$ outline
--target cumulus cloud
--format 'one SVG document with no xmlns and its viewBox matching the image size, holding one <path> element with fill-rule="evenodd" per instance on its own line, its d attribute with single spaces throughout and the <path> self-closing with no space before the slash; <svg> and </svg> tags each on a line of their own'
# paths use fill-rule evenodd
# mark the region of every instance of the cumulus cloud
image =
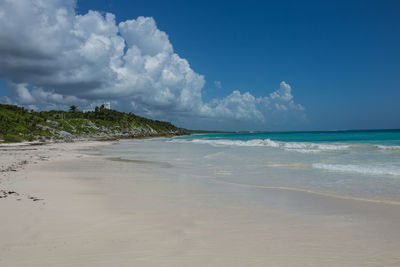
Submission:
<svg viewBox="0 0 400 267">
<path fill-rule="evenodd" d="M 88 103 L 88 101 L 77 97 L 72 95 L 62 95 L 58 93 L 50 91 L 46 91 L 41 88 L 34 88 L 30 90 L 28 85 L 22 83 L 20 84 L 8 83 L 8 88 L 12 90 L 14 94 L 10 97 L 3 97 L 3 102 L 10 104 L 14 104 L 27 106 L 30 109 L 37 109 L 41 106 L 44 106 L 48 109 L 67 109 L 71 105 L 78 105 L 84 107 L 95 107 L 96 105 L 100 105 L 104 102 L 98 101 L 95 103 Z"/>
<path fill-rule="evenodd" d="M 190 127 L 194 117 L 204 122 L 227 120 L 240 120 L 269 123 L 275 113 L 303 112 L 304 108 L 294 102 L 290 86 L 283 81 L 278 90 L 265 97 L 255 97 L 248 92 L 242 93 L 236 90 L 226 97 L 204 103 L 202 99 L 202 90 L 205 83 L 204 77 L 193 70 L 188 61 L 175 53 L 167 34 L 158 28 L 152 17 L 142 17 L 117 23 L 113 14 L 90 11 L 86 14 L 75 14 L 75 0 L 1 0 L 0 5 L 0 77 L 7 80 L 13 93 L 7 101 L 44 108 L 55 107 L 64 107 L 73 103 L 83 108 L 108 100 L 122 110 L 131 111 L 159 119 L 168 119 L 179 123 L 183 126 Z M 221 88 L 221 82 L 215 81 L 215 86 Z"/>
</svg>

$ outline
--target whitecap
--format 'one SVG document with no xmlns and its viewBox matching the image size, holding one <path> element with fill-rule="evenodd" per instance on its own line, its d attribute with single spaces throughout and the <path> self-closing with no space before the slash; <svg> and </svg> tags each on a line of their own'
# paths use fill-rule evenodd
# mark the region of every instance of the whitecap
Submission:
<svg viewBox="0 0 400 267">
<path fill-rule="evenodd" d="M 330 164 L 318 163 L 314 163 L 311 167 L 318 169 L 322 169 L 330 171 L 343 172 L 357 173 L 369 175 L 387 175 L 400 176 L 400 167 L 396 166 L 381 166 L 367 165 L 345 164 Z"/>
<path fill-rule="evenodd" d="M 382 145 L 377 145 L 376 148 L 383 150 L 391 150 L 389 151 L 396 150 L 400 150 L 400 146 L 396 146 Z"/>
<path fill-rule="evenodd" d="M 315 153 L 327 151 L 335 151 L 346 150 L 350 148 L 350 145 L 338 144 L 334 143 L 330 144 L 322 143 L 295 142 L 286 142 L 274 141 L 270 139 L 255 139 L 246 141 L 238 140 L 226 140 L 194 139 L 189 140 L 181 139 L 173 139 L 169 142 L 186 143 L 207 144 L 215 146 L 232 146 L 255 147 L 267 147 L 285 149 L 283 150 L 304 153 Z"/>
</svg>

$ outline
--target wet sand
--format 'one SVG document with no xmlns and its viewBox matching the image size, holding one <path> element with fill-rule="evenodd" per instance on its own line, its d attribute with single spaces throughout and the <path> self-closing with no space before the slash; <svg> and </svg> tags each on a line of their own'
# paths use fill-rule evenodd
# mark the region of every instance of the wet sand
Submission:
<svg viewBox="0 0 400 267">
<path fill-rule="evenodd" d="M 400 207 L 395 205 L 340 198 L 300 191 L 254 187 L 228 183 L 221 179 L 206 179 L 200 176 L 180 175 L 172 163 L 133 159 L 129 160 L 104 154 L 98 148 L 98 143 L 81 143 L 56 146 L 33 151 L 33 155 L 46 157 L 36 164 L 27 163 L 17 170 L 3 172 L 0 182 L 1 189 L 17 192 L 0 199 L 0 266 L 398 266 L 400 262 Z M 14 151 L 14 162 L 20 162 L 30 155 L 25 151 L 20 155 Z M 11 151 L 2 151 L 2 159 Z M 39 199 L 34 201 L 30 196 Z"/>
</svg>

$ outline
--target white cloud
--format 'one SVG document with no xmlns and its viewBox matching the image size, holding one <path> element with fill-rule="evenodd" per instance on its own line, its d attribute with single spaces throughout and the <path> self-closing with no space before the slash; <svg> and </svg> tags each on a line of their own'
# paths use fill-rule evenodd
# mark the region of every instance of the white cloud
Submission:
<svg viewBox="0 0 400 267">
<path fill-rule="evenodd" d="M 9 87 L 14 90 L 17 96 L 20 103 L 25 105 L 34 104 L 35 102 L 35 98 L 31 95 L 30 91 L 26 88 L 26 84 L 13 84 L 9 86 Z"/>
<path fill-rule="evenodd" d="M 75 96 L 69 95 L 62 95 L 58 93 L 43 90 L 42 88 L 35 88 L 29 91 L 27 84 L 17 84 L 9 83 L 8 87 L 14 91 L 13 99 L 6 97 L 3 98 L 3 102 L 10 104 L 21 104 L 26 106 L 32 109 L 38 109 L 38 105 L 43 105 L 47 108 L 52 108 L 67 109 L 71 105 L 88 106 L 88 101 L 84 99 L 81 99 Z M 98 104 L 102 104 L 99 101 Z"/>
<path fill-rule="evenodd" d="M 204 116 L 223 120 L 227 118 L 239 121 L 246 122 L 252 121 L 262 125 L 264 128 L 259 129 L 265 129 L 265 123 L 271 124 L 272 121 L 275 121 L 275 126 L 280 127 L 279 122 L 287 123 L 289 119 L 304 119 L 304 109 L 301 105 L 294 102 L 291 92 L 291 87 L 283 81 L 278 89 L 272 93 L 267 97 L 255 97 L 248 92 L 241 94 L 240 91 L 236 90 L 226 97 L 221 99 L 215 99 L 206 104 L 203 105 L 201 112 Z"/>
<path fill-rule="evenodd" d="M 292 93 L 291 92 L 291 86 L 285 82 L 283 80 L 280 84 L 280 88 L 272 93 L 270 95 L 268 100 L 270 103 L 274 103 L 275 108 L 278 110 L 286 111 L 291 110 L 296 110 L 303 111 L 305 110 L 303 106 L 299 104 L 295 104 Z"/>
<path fill-rule="evenodd" d="M 290 85 L 283 82 L 278 90 L 265 97 L 255 97 L 248 92 L 244 93 L 234 91 L 224 98 L 204 103 L 202 99 L 202 89 L 205 83 L 204 77 L 193 70 L 187 60 L 175 53 L 166 33 L 159 30 L 153 18 L 141 17 L 116 24 L 115 15 L 108 13 L 104 14 L 94 11 L 81 15 L 75 13 L 75 0 L 45 0 L 1 0 L 0 5 L 0 76 L 8 81 L 14 93 L 12 97 L 16 102 L 26 105 L 37 105 L 43 108 L 62 107 L 73 104 L 83 107 L 106 100 L 110 100 L 121 109 L 160 119 L 168 119 L 190 128 L 193 118 L 198 118 L 205 123 L 211 121 L 235 120 L 251 121 L 268 125 L 275 113 L 304 112 L 302 106 L 294 103 Z M 220 88 L 222 82 L 214 81 L 215 87 Z"/>
</svg>

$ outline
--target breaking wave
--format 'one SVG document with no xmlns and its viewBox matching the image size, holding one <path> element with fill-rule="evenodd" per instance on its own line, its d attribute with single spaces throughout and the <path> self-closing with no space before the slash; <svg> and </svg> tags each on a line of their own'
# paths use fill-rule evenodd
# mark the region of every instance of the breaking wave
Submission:
<svg viewBox="0 0 400 267">
<path fill-rule="evenodd" d="M 380 166 L 366 165 L 344 164 L 332 164 L 314 163 L 311 167 L 318 169 L 322 169 L 330 171 L 341 172 L 357 173 L 369 175 L 385 175 L 400 176 L 400 168 L 397 166 Z"/>
<path fill-rule="evenodd" d="M 340 144 L 309 143 L 305 142 L 287 142 L 273 141 L 269 139 L 255 139 L 246 141 L 234 140 L 220 140 L 198 139 L 187 140 L 183 139 L 173 139 L 169 142 L 184 143 L 209 144 L 212 145 L 231 146 L 254 147 L 267 147 L 284 149 L 284 150 L 297 152 L 304 153 L 316 153 L 326 151 L 335 151 L 346 150 L 350 148 L 350 145 Z"/>
<path fill-rule="evenodd" d="M 383 150 L 396 151 L 400 151 L 400 146 L 395 146 L 381 145 L 377 145 L 376 148 Z"/>
</svg>

